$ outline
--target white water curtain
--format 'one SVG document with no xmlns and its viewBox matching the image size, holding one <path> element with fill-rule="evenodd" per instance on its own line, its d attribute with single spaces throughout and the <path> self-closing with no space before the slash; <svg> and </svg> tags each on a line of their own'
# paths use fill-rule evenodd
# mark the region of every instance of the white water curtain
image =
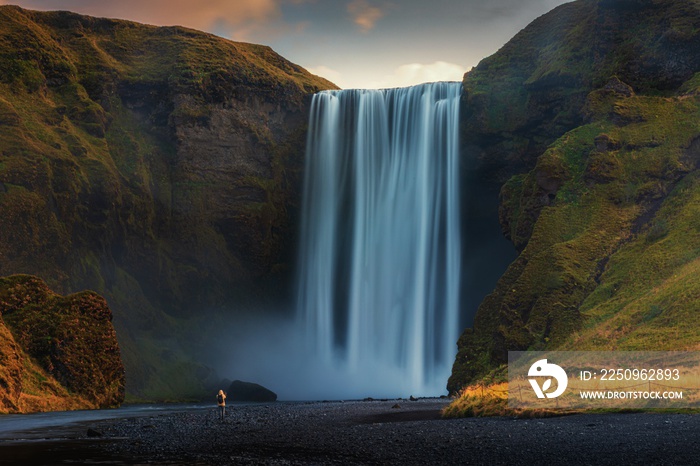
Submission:
<svg viewBox="0 0 700 466">
<path fill-rule="evenodd" d="M 443 391 L 454 359 L 459 331 L 460 235 L 459 200 L 458 120 L 461 83 L 440 82 L 399 89 L 326 91 L 313 96 L 307 147 L 298 278 L 297 316 L 314 351 L 336 366 L 344 366 L 356 376 L 369 378 L 389 374 L 402 389 L 424 395 L 437 388 Z"/>
</svg>

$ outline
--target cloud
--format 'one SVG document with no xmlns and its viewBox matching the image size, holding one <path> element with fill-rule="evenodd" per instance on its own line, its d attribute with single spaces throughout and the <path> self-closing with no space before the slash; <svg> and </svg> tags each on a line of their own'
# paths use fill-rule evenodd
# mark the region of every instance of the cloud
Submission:
<svg viewBox="0 0 700 466">
<path fill-rule="evenodd" d="M 305 68 L 311 73 L 325 78 L 344 89 L 360 87 L 370 89 L 405 87 L 427 82 L 446 81 L 461 81 L 467 69 L 459 65 L 442 61 L 437 61 L 430 64 L 411 63 L 399 66 L 390 74 L 384 75 L 380 80 L 370 80 L 355 76 L 353 81 L 352 73 L 348 74 L 342 71 L 323 65 L 314 66 Z"/>
<path fill-rule="evenodd" d="M 315 75 L 320 76 L 328 80 L 341 87 L 345 87 L 342 84 L 343 80 L 342 75 L 340 72 L 330 68 L 323 65 L 308 68 L 306 70 Z"/>
<path fill-rule="evenodd" d="M 367 32 L 374 28 L 376 22 L 384 16 L 384 12 L 380 8 L 370 5 L 367 0 L 354 0 L 347 4 L 347 10 L 353 18 L 356 25 L 360 28 L 361 32 Z"/>
<path fill-rule="evenodd" d="M 61 9 L 96 16 L 128 19 L 148 24 L 169 26 L 179 25 L 202 30 L 211 30 L 215 25 L 227 24 L 233 27 L 248 27 L 252 24 L 280 17 L 279 0 L 203 0 L 195 2 L 191 0 L 121 0 L 117 2 L 111 2 L 76 0 L 66 0 L 58 2 L 50 0 L 15 0 L 10 2 L 0 1 L 0 4 L 11 3 L 30 9 L 50 10 Z"/>
<path fill-rule="evenodd" d="M 380 88 L 403 87 L 414 85 L 427 82 L 442 81 L 461 81 L 467 69 L 459 65 L 442 61 L 437 61 L 430 64 L 424 64 L 414 63 L 402 65 L 395 69 L 393 73 L 389 75 L 385 75 L 381 80 L 372 82 L 367 86 L 370 88 Z"/>
</svg>

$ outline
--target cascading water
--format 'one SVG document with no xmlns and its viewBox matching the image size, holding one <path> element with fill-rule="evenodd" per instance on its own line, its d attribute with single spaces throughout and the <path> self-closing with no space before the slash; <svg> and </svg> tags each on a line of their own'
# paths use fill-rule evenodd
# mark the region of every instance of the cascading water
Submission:
<svg viewBox="0 0 700 466">
<path fill-rule="evenodd" d="M 313 349 L 335 368 L 345 370 L 359 390 L 377 390 L 372 393 L 433 395 L 443 393 L 455 353 L 458 327 L 460 268 L 458 121 L 461 82 L 440 82 L 399 89 L 326 91 L 315 95 L 312 102 L 307 147 L 298 279 L 298 318 Z"/>
</svg>

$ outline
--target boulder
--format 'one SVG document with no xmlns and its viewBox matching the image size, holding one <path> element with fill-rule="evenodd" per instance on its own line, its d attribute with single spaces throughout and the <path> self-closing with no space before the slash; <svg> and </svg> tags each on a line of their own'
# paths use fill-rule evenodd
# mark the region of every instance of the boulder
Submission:
<svg viewBox="0 0 700 466">
<path fill-rule="evenodd" d="M 125 372 L 112 320 L 112 313 L 103 297 L 90 291 L 64 296 L 53 293 L 41 279 L 27 275 L 15 275 L 0 278 L 0 384 L 0 412 L 24 412 L 117 407 L 123 402 L 125 390 Z"/>
<path fill-rule="evenodd" d="M 230 385 L 227 392 L 228 401 L 266 402 L 277 401 L 277 394 L 266 388 L 258 384 L 254 383 L 235 380 Z"/>
<path fill-rule="evenodd" d="M 21 393 L 23 369 L 21 354 L 21 350 L 18 346 L 13 336 L 0 316 L 0 413 L 16 412 L 18 409 L 18 401 Z"/>
</svg>

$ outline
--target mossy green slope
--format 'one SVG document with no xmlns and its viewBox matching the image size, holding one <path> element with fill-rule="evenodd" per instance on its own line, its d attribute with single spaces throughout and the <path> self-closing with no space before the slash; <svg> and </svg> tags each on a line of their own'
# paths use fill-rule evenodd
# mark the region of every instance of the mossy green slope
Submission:
<svg viewBox="0 0 700 466">
<path fill-rule="evenodd" d="M 116 407 L 123 402 L 125 393 L 125 375 L 115 331 L 112 325 L 112 314 L 104 299 L 93 292 L 84 292 L 63 297 L 55 294 L 39 278 L 23 275 L 0 278 L 0 413 Z"/>
<path fill-rule="evenodd" d="M 211 35 L 179 27 L 158 28 L 124 21 L 93 18 L 65 12 L 32 12 L 8 5 L 0 8 L 0 262 L 0 275 L 24 273 L 40 276 L 59 293 L 91 288 L 107 298 L 113 310 L 127 370 L 129 391 L 138 396 L 154 398 L 179 398 L 201 394 L 208 370 L 196 364 L 201 320 L 212 310 L 241 308 L 270 289 L 282 289 L 294 239 L 292 224 L 297 202 L 308 98 L 313 92 L 334 86 L 280 57 L 267 47 L 228 41 Z"/>
<path fill-rule="evenodd" d="M 568 10 L 581 20 L 568 22 L 558 33 L 560 38 L 537 52 L 532 67 L 548 66 L 537 75 L 574 76 L 586 98 L 567 101 L 577 121 L 572 128 L 542 132 L 556 138 L 535 158 L 533 167 L 510 178 L 502 187 L 500 215 L 503 230 L 521 252 L 480 306 L 473 326 L 460 337 L 458 353 L 447 389 L 454 392 L 506 362 L 508 350 L 576 349 L 581 350 L 668 350 L 697 349 L 700 343 L 698 269 L 700 265 L 700 170 L 700 100 L 698 96 L 698 54 L 690 49 L 700 37 L 700 2 L 648 1 L 608 2 L 581 1 L 561 7 L 534 23 L 535 30 Z M 594 54 L 595 46 L 606 33 L 616 34 L 603 54 Z M 528 83 L 517 82 L 506 92 L 527 93 Z M 569 50 L 554 61 L 547 58 L 552 49 Z M 544 90 L 560 92 L 561 82 L 541 86 Z M 570 37 L 580 37 L 577 51 L 567 45 Z M 517 55 L 518 40 L 503 48 Z M 629 31 L 620 27 L 637 20 L 642 23 Z M 559 101 L 553 100 L 551 112 L 563 111 Z M 465 79 L 467 83 L 479 77 L 478 68 Z M 508 63 L 497 55 L 489 61 Z M 533 32 L 526 29 L 520 36 L 530 37 Z M 581 63 L 579 53 L 592 58 Z M 498 100 L 499 86 L 491 98 Z M 587 18 L 596 18 L 595 23 L 586 23 Z M 520 159 L 523 168 L 531 162 Z M 491 92 L 484 80 L 484 92 Z"/>
<path fill-rule="evenodd" d="M 585 118 L 581 111 L 589 92 L 605 85 L 612 76 L 616 76 L 642 94 L 672 94 L 699 69 L 698 2 L 694 0 L 679 2 L 671 0 L 578 0 L 558 7 L 534 21 L 515 36 L 495 54 L 483 60 L 464 77 L 464 119 L 462 137 L 464 149 L 481 163 L 501 167 L 498 176 L 502 184 L 517 170 L 522 173 L 531 170 L 537 158 L 551 143 L 565 132 L 583 123 Z"/>
</svg>

